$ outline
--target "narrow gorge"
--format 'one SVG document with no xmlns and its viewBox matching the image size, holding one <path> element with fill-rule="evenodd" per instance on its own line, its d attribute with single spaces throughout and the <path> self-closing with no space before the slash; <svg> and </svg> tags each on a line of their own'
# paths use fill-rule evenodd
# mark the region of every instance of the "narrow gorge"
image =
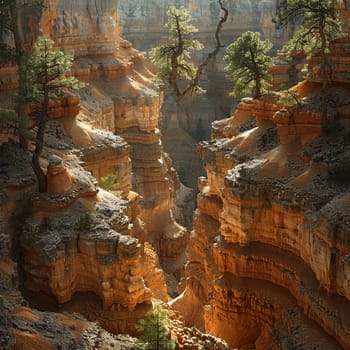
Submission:
<svg viewBox="0 0 350 350">
<path fill-rule="evenodd" d="M 45 0 L 39 11 L 15 0 L 24 47 L 30 47 L 39 35 L 51 37 L 57 49 L 74 51 L 74 60 L 70 74 L 86 84 L 79 91 L 49 102 L 43 149 L 39 160 L 47 181 L 47 193 L 40 193 L 31 160 L 35 145 L 34 137 L 29 135 L 26 147 L 21 147 L 15 128 L 3 128 L 2 112 L 16 110 L 14 96 L 18 88 L 18 73 L 16 64 L 0 62 L 0 348 L 22 350 L 55 349 L 144 349 L 134 325 L 146 318 L 153 303 L 160 302 L 168 317 L 167 331 L 177 349 L 192 350 L 259 349 L 350 350 L 350 193 L 348 171 L 350 144 L 350 39 L 347 33 L 332 43 L 328 58 L 332 73 L 327 89 L 327 129 L 323 123 L 321 93 L 323 85 L 320 54 L 294 64 L 303 78 L 290 89 L 296 101 L 283 102 L 282 93 L 273 91 L 256 98 L 247 97 L 235 101 L 228 94 L 233 85 L 225 79 L 223 52 L 201 77 L 207 94 L 184 101 L 192 116 L 186 129 L 164 91 L 155 82 L 155 70 L 144 51 L 164 40 L 165 13 L 170 1 L 114 0 Z M 221 34 L 226 45 L 247 30 L 260 31 L 280 49 L 292 33 L 277 29 L 271 21 L 279 1 L 225 1 L 230 12 L 229 21 Z M 174 1 L 190 9 L 199 28 L 198 38 L 211 48 L 210 33 L 215 32 L 216 1 Z M 271 69 L 276 86 L 289 81 L 291 66 L 278 51 Z M 343 29 L 348 30 L 350 14 L 344 1 L 338 3 Z M 0 41 L 13 46 L 11 34 L 1 32 Z M 204 135 L 193 137 L 199 122 Z M 27 114 L 36 106 L 26 105 Z M 0 16 L 6 6 L 0 3 Z M 106 186 L 107 178 L 112 179 L 112 185 Z"/>
</svg>

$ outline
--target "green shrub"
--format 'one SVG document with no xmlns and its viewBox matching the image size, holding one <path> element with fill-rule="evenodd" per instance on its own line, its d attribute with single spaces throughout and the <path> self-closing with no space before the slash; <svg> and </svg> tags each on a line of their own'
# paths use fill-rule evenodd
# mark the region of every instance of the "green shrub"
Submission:
<svg viewBox="0 0 350 350">
<path fill-rule="evenodd" d="M 84 213 L 79 216 L 74 225 L 74 227 L 78 230 L 88 230 L 92 227 L 93 221 L 93 220 L 89 213 Z"/>
<path fill-rule="evenodd" d="M 168 318 L 167 311 L 162 309 L 161 305 L 158 303 L 154 303 L 152 308 L 147 314 L 147 318 L 139 320 L 139 321 L 135 326 L 136 330 L 142 334 L 138 340 L 139 343 L 145 344 L 145 350 L 171 350 L 175 349 L 175 343 L 173 339 L 169 339 L 169 322 Z"/>
<path fill-rule="evenodd" d="M 101 177 L 100 182 L 101 187 L 107 191 L 111 191 L 115 190 L 118 185 L 117 181 L 116 180 L 116 175 L 112 174 L 108 174 L 107 176 Z"/>
</svg>

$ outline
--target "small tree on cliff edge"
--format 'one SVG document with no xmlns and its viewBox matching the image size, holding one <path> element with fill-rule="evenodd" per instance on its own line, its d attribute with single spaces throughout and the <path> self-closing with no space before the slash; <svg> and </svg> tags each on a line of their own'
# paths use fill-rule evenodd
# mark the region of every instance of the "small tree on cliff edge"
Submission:
<svg viewBox="0 0 350 350">
<path fill-rule="evenodd" d="M 217 25 L 215 36 L 216 40 L 216 46 L 197 67 L 190 62 L 191 53 L 202 49 L 203 45 L 197 40 L 193 39 L 193 33 L 197 32 L 197 28 L 190 24 L 192 18 L 188 10 L 183 7 L 177 8 L 171 5 L 168 10 L 168 21 L 165 27 L 168 27 L 170 35 L 166 44 L 155 47 L 150 52 L 150 58 L 153 63 L 160 68 L 160 75 L 164 81 L 172 91 L 178 104 L 184 97 L 194 95 L 195 93 L 203 91 L 199 86 L 199 81 L 203 70 L 208 64 L 218 53 L 222 46 L 220 39 L 221 26 L 227 21 L 228 11 L 223 5 L 221 0 L 217 0 L 221 9 L 224 13 Z"/>
<path fill-rule="evenodd" d="M 85 86 L 74 77 L 67 77 L 66 75 L 69 71 L 72 65 L 73 56 L 69 53 L 53 49 L 53 40 L 40 36 L 34 46 L 33 52 L 25 55 L 23 62 L 23 70 L 21 70 L 19 78 L 23 87 L 23 99 L 33 107 L 30 116 L 34 123 L 35 137 L 35 147 L 32 158 L 32 166 L 38 181 L 39 192 L 43 193 L 47 191 L 47 187 L 46 176 L 40 165 L 40 158 L 44 145 L 44 136 L 46 125 L 48 119 L 49 105 L 49 100 L 56 100 L 62 98 L 67 89 L 78 89 Z"/>
<path fill-rule="evenodd" d="M 309 58 L 313 55 L 320 55 L 321 59 L 320 68 L 320 73 L 322 82 L 321 97 L 322 102 L 321 107 L 323 126 L 325 126 L 327 119 L 327 88 L 332 74 L 328 56 L 331 41 L 335 40 L 343 35 L 340 23 L 337 17 L 338 15 L 336 5 L 336 1 L 332 0 L 284 0 L 279 6 L 277 10 L 277 25 L 281 27 L 292 21 L 301 21 L 301 28 L 297 31 L 289 42 L 285 45 L 284 49 L 289 56 L 301 53 L 305 53 Z"/>
<path fill-rule="evenodd" d="M 147 319 L 142 319 L 137 323 L 135 327 L 137 331 L 142 333 L 141 337 L 138 340 L 138 342 L 146 344 L 145 350 L 171 350 L 175 349 L 175 344 L 174 340 L 169 339 L 169 333 L 168 324 L 167 311 L 162 309 L 161 305 L 158 303 L 154 303 L 152 308 L 147 314 Z"/>
<path fill-rule="evenodd" d="M 25 52 L 25 45 L 23 35 L 21 28 L 22 23 L 21 14 L 29 10 L 37 16 L 40 17 L 43 6 L 43 0 L 28 0 L 24 2 L 16 0 L 0 0 L 0 62 L 8 64 L 16 64 L 20 73 L 23 69 L 23 56 Z M 19 80 L 18 92 L 16 100 L 15 112 L 0 108 L 0 130 L 14 130 L 19 135 L 20 143 L 24 149 L 27 145 L 27 119 L 25 114 L 24 87 L 21 80 Z"/>
<path fill-rule="evenodd" d="M 272 58 L 266 54 L 272 47 L 271 41 L 267 40 L 264 41 L 260 39 L 260 33 L 248 31 L 243 34 L 234 42 L 227 47 L 224 59 L 228 64 L 225 68 L 228 78 L 234 82 L 234 88 L 232 95 L 237 98 L 246 96 L 252 94 L 254 98 L 258 97 L 267 92 L 267 90 L 271 83 L 271 76 L 268 72 L 268 68 L 272 65 Z"/>
<path fill-rule="evenodd" d="M 184 79 L 190 81 L 195 78 L 196 68 L 189 60 L 191 57 L 191 53 L 203 49 L 203 45 L 197 40 L 193 39 L 192 34 L 198 31 L 198 29 L 190 23 L 192 18 L 191 15 L 187 9 L 183 7 L 177 8 L 174 6 L 170 6 L 167 12 L 168 20 L 166 26 L 169 30 L 170 35 L 167 43 L 153 48 L 150 52 L 150 60 L 160 68 L 160 74 L 161 78 L 165 79 L 169 86 L 172 89 L 176 96 L 180 96 L 182 93 L 178 84 L 179 79 Z M 199 86 L 195 86 L 194 89 L 199 90 Z"/>
</svg>

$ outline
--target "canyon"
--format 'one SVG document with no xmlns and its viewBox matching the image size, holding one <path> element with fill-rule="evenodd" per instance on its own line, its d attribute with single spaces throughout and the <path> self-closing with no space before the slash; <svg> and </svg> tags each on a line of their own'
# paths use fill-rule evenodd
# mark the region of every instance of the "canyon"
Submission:
<svg viewBox="0 0 350 350">
<path fill-rule="evenodd" d="M 289 37 L 292 30 L 278 30 L 272 20 L 275 15 L 278 2 L 274 0 L 264 1 L 251 0 L 247 1 L 230 0 L 224 3 L 229 12 L 228 18 L 222 27 L 220 37 L 223 49 L 219 51 L 217 57 L 209 62 L 200 79 L 200 86 L 206 90 L 206 94 L 193 96 L 184 99 L 179 110 L 174 107 L 174 103 L 167 93 L 161 110 L 162 114 L 161 130 L 164 149 L 171 157 L 183 183 L 197 191 L 197 178 L 205 174 L 202 163 L 195 151 L 197 141 L 209 139 L 211 124 L 214 120 L 226 118 L 233 112 L 238 102 L 229 95 L 232 90 L 232 84 L 226 77 L 223 58 L 226 47 L 247 30 L 258 31 L 262 33 L 264 37 L 272 41 L 274 46 L 273 51 L 277 52 Z M 218 1 L 209 1 L 193 0 L 176 2 L 172 1 L 120 0 L 118 6 L 123 37 L 132 42 L 134 47 L 141 51 L 149 52 L 151 48 L 165 42 L 169 35 L 167 26 L 167 10 L 170 5 L 183 6 L 189 9 L 192 16 L 192 23 L 199 31 L 193 35 L 205 46 L 199 53 L 194 52 L 192 57 L 195 62 L 201 63 L 203 59 L 215 46 L 215 33 L 217 24 L 221 15 Z M 279 74 L 281 84 L 289 80 L 288 74 Z"/>
<path fill-rule="evenodd" d="M 185 163 L 198 167 L 186 153 L 186 141 L 193 147 L 196 141 L 179 133 L 177 115 L 169 106 L 162 110 L 164 95 L 154 83 L 152 69 L 145 54 L 133 48 L 130 42 L 122 38 L 121 29 L 134 36 L 135 45 L 145 44 L 145 19 L 162 18 L 152 30 L 161 37 L 166 2 L 159 2 L 103 0 L 99 2 L 52 0 L 46 2 L 41 14 L 25 13 L 23 19 L 23 36 L 27 43 L 39 33 L 50 36 L 59 48 L 75 50 L 72 74 L 87 84 L 79 93 L 51 103 L 41 163 L 46 172 L 48 193 L 38 193 L 36 180 L 30 161 L 33 146 L 30 141 L 27 149 L 20 148 L 15 135 L 7 132 L 0 134 L 0 347 L 4 349 L 137 349 L 135 323 L 145 317 L 154 300 L 160 300 L 168 312 L 170 336 L 177 341 L 177 348 L 189 350 L 234 348 L 241 349 L 350 349 L 350 307 L 349 185 L 332 178 L 332 172 L 349 154 L 349 122 L 350 110 L 348 66 L 349 36 L 336 41 L 329 56 L 333 70 L 329 93 L 328 130 L 323 133 L 319 94 L 321 85 L 319 56 L 311 58 L 305 79 L 293 88 L 299 100 L 293 105 L 281 105 L 279 93 L 271 93 L 258 99 L 244 98 L 227 118 L 215 120 L 217 106 L 205 122 L 212 123 L 210 140 L 200 142 L 196 147 L 206 175 L 191 179 L 199 189 L 193 220 L 193 230 L 189 231 L 193 190 L 182 185 L 171 158 L 164 150 L 162 133 L 159 126 L 161 113 L 167 122 L 168 130 Z M 242 23 L 250 30 L 265 23 L 276 6 L 271 1 L 236 1 L 230 24 Z M 17 88 L 16 67 L 4 64 L 0 68 L 0 105 L 12 109 L 10 96 Z M 198 15 L 207 18 L 203 23 L 213 23 L 209 6 L 197 1 L 184 2 Z M 284 80 L 287 69 L 281 54 L 275 70 Z M 103 189 L 104 178 L 112 173 L 115 179 L 113 190 Z M 208 75 L 204 80 L 210 94 L 210 84 L 220 84 Z M 139 24 L 126 28 L 126 18 L 136 18 Z M 204 111 L 212 97 L 199 97 Z M 213 28 L 209 25 L 198 32 L 204 37 Z M 272 35 L 272 26 L 265 24 L 266 36 Z M 258 7 L 261 17 L 251 16 Z"/>
</svg>

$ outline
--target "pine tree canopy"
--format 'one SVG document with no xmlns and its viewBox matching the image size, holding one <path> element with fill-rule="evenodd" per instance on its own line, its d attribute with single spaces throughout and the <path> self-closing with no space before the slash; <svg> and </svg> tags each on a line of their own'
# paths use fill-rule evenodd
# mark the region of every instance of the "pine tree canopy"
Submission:
<svg viewBox="0 0 350 350">
<path fill-rule="evenodd" d="M 232 95 L 237 98 L 246 96 L 251 94 L 255 97 L 258 97 L 267 91 L 271 81 L 271 76 L 268 72 L 268 68 L 272 65 L 272 58 L 266 54 L 272 47 L 270 40 L 261 40 L 260 33 L 257 32 L 247 31 L 227 47 L 224 59 L 228 64 L 225 68 L 225 70 L 229 79 L 234 82 L 234 87 Z"/>
</svg>

